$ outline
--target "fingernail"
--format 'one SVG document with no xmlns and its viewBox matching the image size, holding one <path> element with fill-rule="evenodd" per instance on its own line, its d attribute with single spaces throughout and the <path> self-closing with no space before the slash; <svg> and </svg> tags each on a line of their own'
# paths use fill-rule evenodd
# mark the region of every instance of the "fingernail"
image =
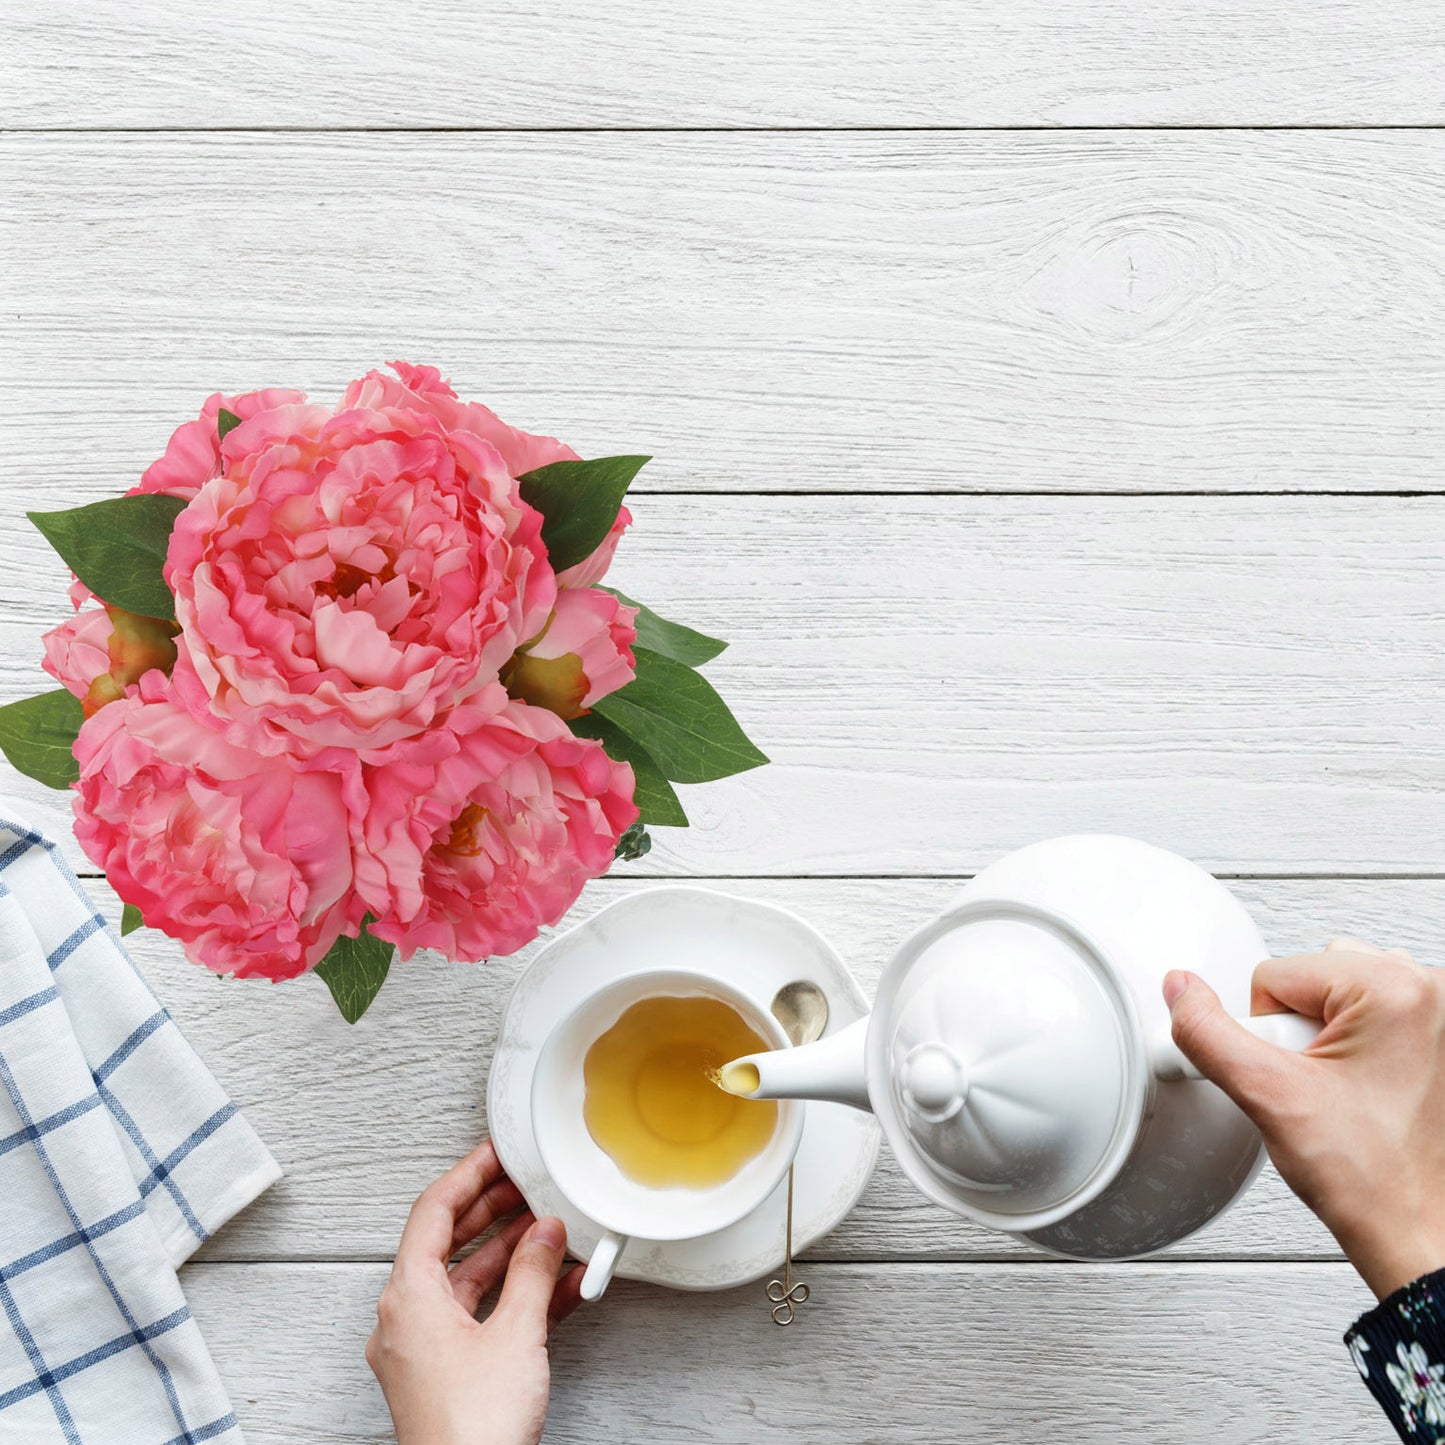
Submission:
<svg viewBox="0 0 1445 1445">
<path fill-rule="evenodd" d="M 1190 976 L 1187 972 L 1180 970 L 1171 970 L 1164 978 L 1162 987 L 1163 997 L 1166 1004 L 1171 1010 L 1187 989 L 1190 981 Z"/>
<path fill-rule="evenodd" d="M 537 1222 L 533 1229 L 532 1234 L 534 1239 L 552 1249 L 561 1249 L 566 1245 L 566 1227 L 558 1217 L 545 1217 Z"/>
</svg>

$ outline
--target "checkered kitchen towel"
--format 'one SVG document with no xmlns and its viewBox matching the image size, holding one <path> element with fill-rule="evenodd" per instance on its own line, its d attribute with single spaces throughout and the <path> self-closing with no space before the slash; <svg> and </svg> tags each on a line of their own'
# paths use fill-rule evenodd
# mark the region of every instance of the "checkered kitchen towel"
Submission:
<svg viewBox="0 0 1445 1445">
<path fill-rule="evenodd" d="M 39 1445 L 177 1445 L 242 1439 L 220 1378 L 181 1291 L 176 1269 L 208 1235 L 280 1176 L 279 1168 L 151 992 L 53 844 L 3 808 L 0 812 L 0 1441 Z"/>
</svg>

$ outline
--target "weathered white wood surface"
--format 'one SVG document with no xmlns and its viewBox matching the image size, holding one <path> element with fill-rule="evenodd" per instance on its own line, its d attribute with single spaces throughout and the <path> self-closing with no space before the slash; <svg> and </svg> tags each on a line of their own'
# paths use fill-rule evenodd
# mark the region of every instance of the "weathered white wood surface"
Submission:
<svg viewBox="0 0 1445 1445">
<path fill-rule="evenodd" d="M 729 636 L 734 646 L 708 669 L 774 765 L 688 794 L 694 828 L 659 832 L 650 871 L 726 874 L 970 873 L 1008 849 L 1063 830 L 1111 830 L 1141 834 L 1226 872 L 1432 872 L 1445 865 L 1445 625 L 1440 576 L 1445 498 L 1254 498 L 645 497 L 616 568 L 617 584 L 659 609 Z M 38 667 L 40 630 L 64 614 L 63 571 L 38 534 L 21 522 L 0 539 L 0 698 L 53 686 Z"/>
<path fill-rule="evenodd" d="M 302 6 L 258 0 L 242 9 L 196 7 L 184 0 L 92 0 L 82 7 L 9 0 L 0 63 L 0 124 L 11 126 L 147 127 L 268 126 L 930 125 L 1429 124 L 1445 119 L 1439 11 L 1427 0 L 1393 0 L 1386 11 L 1363 0 L 1207 0 L 1182 7 L 1167 0 L 1095 0 L 1058 7 L 1043 0 L 895 0 L 885 5 L 866 0 L 617 0 L 613 3 L 427 0 L 401 7 L 378 0 L 327 0 Z"/>
<path fill-rule="evenodd" d="M 7 334 L 0 361 L 4 483 L 43 494 L 129 484 L 209 391 L 289 383 L 332 398 L 358 370 L 396 356 L 433 363 L 520 425 L 563 434 L 586 455 L 645 450 L 658 458 L 639 482 L 643 490 L 1440 490 L 1445 441 L 1445 134 L 1395 132 L 1074 132 L 1054 134 L 0 135 L 0 308 Z M 249 88 L 260 74 L 217 45 L 205 77 L 223 69 Z M 192 36 L 235 28 L 235 16 L 186 8 Z M 348 18 L 343 53 L 382 39 Z M 951 23 L 969 7 L 935 6 Z"/>
<path fill-rule="evenodd" d="M 759 1442 L 1011 1445 L 1036 1441 L 1164 1445 L 1353 1445 L 1390 1436 L 1390 1428 L 1360 1385 L 1339 1336 L 1370 1297 L 1347 1266 L 1231 1265 L 1041 1267 L 1017 1265 L 810 1265 L 811 1300 L 785 1335 L 772 1325 L 759 1287 L 693 1297 L 621 1283 L 562 1327 L 553 1341 L 553 1404 L 546 1439 L 552 1445 L 624 1442 Z M 383 1266 L 193 1265 L 182 1281 L 232 1392 L 251 1445 L 329 1445 L 391 1438 L 385 1407 L 360 1353 L 385 1275 Z"/>
<path fill-rule="evenodd" d="M 340 1020 L 319 980 L 275 987 L 221 982 L 184 961 L 177 945 L 150 931 L 130 935 L 128 945 L 197 1048 L 243 1106 L 286 1170 L 286 1178 L 204 1249 L 205 1259 L 376 1260 L 389 1258 L 414 1195 L 485 1133 L 484 1086 L 502 1008 L 513 980 L 536 950 L 483 967 L 452 966 L 429 956 L 396 968 L 368 1016 L 352 1030 Z M 1235 883 L 1276 953 L 1310 950 L 1345 931 L 1412 948 L 1422 960 L 1445 961 L 1445 881 L 1272 881 Z M 830 938 L 871 995 L 881 969 L 899 943 L 956 895 L 960 880 L 723 880 L 712 886 L 792 907 Z M 817 1259 L 860 1260 L 1040 1258 L 1032 1248 L 966 1223 L 923 1201 L 904 1181 L 888 1151 L 859 1209 L 812 1251 Z M 1338 1257 L 1329 1235 L 1269 1173 L 1230 1215 L 1176 1249 L 1177 1258 L 1290 1259 Z M 590 885 L 568 920 L 574 923 L 645 882 L 615 876 Z M 109 917 L 118 918 L 119 906 L 103 884 L 92 885 Z"/>
<path fill-rule="evenodd" d="M 129 485 L 209 391 L 288 382 L 333 397 L 352 374 L 395 355 L 434 363 L 518 424 L 561 433 L 585 454 L 650 449 L 618 584 L 735 644 L 710 670 L 775 765 L 688 797 L 696 826 L 586 892 L 573 920 L 657 875 L 694 876 L 796 908 L 832 938 L 869 988 L 896 943 L 998 853 L 1052 832 L 1103 827 L 1143 834 L 1231 875 L 1278 952 L 1353 930 L 1445 959 L 1445 624 L 1439 570 L 1445 531 L 1445 136 L 1438 130 L 1222 130 L 1445 125 L 1445 45 L 1434 0 L 1207 0 L 1188 8 L 1163 0 L 796 1 L 615 0 L 250 3 L 242 14 L 162 0 L 66 7 L 13 0 L 0 30 L 0 702 L 40 688 L 37 633 L 62 615 L 61 570 L 19 513 L 89 500 Z M 917 1200 L 886 1154 L 860 1209 L 805 1263 L 815 1300 L 786 1337 L 768 1323 L 756 1289 L 694 1298 L 623 1284 L 558 1337 L 552 1440 L 1326 1442 L 1386 1437 L 1337 1339 L 1367 1297 L 1321 1228 L 1268 1173 L 1235 1212 L 1160 1263 L 1078 1270 L 966 1225 Z M 185 1281 L 254 1445 L 388 1439 L 387 1416 L 360 1352 L 405 1208 L 485 1127 L 482 1086 L 506 988 L 532 952 L 483 970 L 422 961 L 397 970 L 366 1021 L 347 1030 L 316 981 L 276 989 L 215 982 L 154 934 L 132 940 L 157 989 L 288 1168 L 287 1178 L 208 1247 Z M 56 801 L 3 770 L 0 792 Z"/>
</svg>

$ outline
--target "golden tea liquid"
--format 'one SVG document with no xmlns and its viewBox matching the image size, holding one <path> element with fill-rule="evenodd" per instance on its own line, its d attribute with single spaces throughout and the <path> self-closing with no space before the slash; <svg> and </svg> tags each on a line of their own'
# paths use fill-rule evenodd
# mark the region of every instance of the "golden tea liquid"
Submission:
<svg viewBox="0 0 1445 1445">
<path fill-rule="evenodd" d="M 736 1057 L 772 1048 L 772 1044 L 730 1005 L 713 997 L 656 996 L 633 1003 L 589 1048 L 584 1061 L 584 1120 L 593 1139 L 629 1179 L 648 1186 L 706 1188 L 725 1182 L 767 1146 L 779 1122 L 776 1102 L 745 1099 L 725 1092 L 715 1082 L 720 1067 Z"/>
</svg>

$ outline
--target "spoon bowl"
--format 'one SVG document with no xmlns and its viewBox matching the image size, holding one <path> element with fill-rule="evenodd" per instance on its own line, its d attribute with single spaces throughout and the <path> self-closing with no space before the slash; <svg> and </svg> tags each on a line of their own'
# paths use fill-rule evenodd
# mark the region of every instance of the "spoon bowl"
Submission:
<svg viewBox="0 0 1445 1445">
<path fill-rule="evenodd" d="M 829 1014 L 828 1000 L 822 989 L 809 980 L 799 979 L 782 986 L 774 996 L 770 1009 L 795 1048 L 820 1039 L 827 1025 Z"/>
</svg>

